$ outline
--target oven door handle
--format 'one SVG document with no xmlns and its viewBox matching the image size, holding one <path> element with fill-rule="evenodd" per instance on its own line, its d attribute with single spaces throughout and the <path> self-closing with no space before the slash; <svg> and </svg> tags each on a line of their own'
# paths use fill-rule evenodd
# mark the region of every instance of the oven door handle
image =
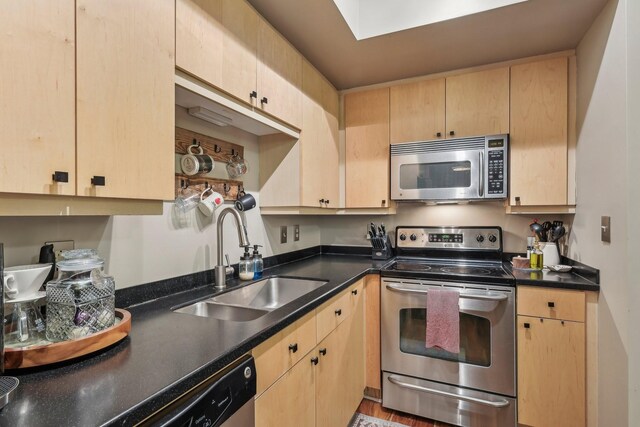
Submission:
<svg viewBox="0 0 640 427">
<path fill-rule="evenodd" d="M 412 384 L 401 381 L 395 376 L 392 375 L 387 378 L 390 382 L 400 387 L 416 391 L 424 392 L 441 396 L 453 398 L 460 400 L 474 403 L 495 408 L 501 408 L 509 406 L 510 402 L 504 399 L 493 401 L 477 398 L 469 396 L 465 396 L 454 393 L 433 389 Z"/>
<path fill-rule="evenodd" d="M 460 292 L 459 293 L 460 298 L 473 299 L 480 300 L 499 301 L 503 301 L 507 299 L 507 295 L 502 294 L 498 295 L 483 295 L 471 294 Z M 416 289 L 408 288 L 397 285 L 387 284 L 386 288 L 393 291 L 409 293 L 424 294 L 428 294 L 428 289 Z"/>
</svg>

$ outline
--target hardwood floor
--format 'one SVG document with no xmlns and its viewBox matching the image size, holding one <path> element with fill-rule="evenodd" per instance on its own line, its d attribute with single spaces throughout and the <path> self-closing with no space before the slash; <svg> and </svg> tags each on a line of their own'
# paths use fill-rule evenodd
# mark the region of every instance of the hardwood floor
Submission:
<svg viewBox="0 0 640 427">
<path fill-rule="evenodd" d="M 413 427 L 455 427 L 451 425 L 408 414 L 401 412 L 383 408 L 381 404 L 367 399 L 363 399 L 357 411 L 363 414 L 389 421 L 391 421 L 407 425 Z"/>
</svg>

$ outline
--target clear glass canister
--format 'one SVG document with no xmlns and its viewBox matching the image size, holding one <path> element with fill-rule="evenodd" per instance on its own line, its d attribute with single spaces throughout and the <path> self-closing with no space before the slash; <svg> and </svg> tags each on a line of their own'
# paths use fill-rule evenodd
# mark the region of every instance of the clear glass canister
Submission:
<svg viewBox="0 0 640 427">
<path fill-rule="evenodd" d="M 115 320 L 115 282 L 113 278 L 104 274 L 103 270 L 104 262 L 95 251 L 88 248 L 62 252 L 62 260 L 57 263 L 58 275 L 56 279 L 47 283 L 46 288 L 47 299 L 46 334 L 47 340 L 56 342 L 80 338 L 105 329 L 113 325 Z"/>
</svg>

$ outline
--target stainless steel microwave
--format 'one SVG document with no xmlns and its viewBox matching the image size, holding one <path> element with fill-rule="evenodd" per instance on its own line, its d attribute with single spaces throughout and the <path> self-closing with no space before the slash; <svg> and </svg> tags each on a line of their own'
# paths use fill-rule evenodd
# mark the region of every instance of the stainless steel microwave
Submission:
<svg viewBox="0 0 640 427">
<path fill-rule="evenodd" d="M 447 201 L 503 199 L 507 198 L 508 184 L 508 134 L 406 143 L 391 145 L 391 199 L 398 200 Z"/>
</svg>

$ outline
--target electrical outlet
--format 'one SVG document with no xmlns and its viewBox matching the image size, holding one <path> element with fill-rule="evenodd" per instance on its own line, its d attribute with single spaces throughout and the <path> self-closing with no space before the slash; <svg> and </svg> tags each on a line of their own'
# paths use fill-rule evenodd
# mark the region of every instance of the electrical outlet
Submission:
<svg viewBox="0 0 640 427">
<path fill-rule="evenodd" d="M 65 240 L 61 241 L 49 241 L 45 242 L 45 245 L 52 244 L 54 245 L 54 252 L 56 257 L 56 261 L 60 259 L 60 252 L 62 251 L 71 250 L 75 249 L 75 244 L 74 240 Z"/>
<path fill-rule="evenodd" d="M 280 240 L 281 244 L 287 243 L 287 226 L 281 226 L 280 229 Z"/>
<path fill-rule="evenodd" d="M 294 225 L 294 241 L 299 241 L 300 239 L 300 226 L 298 225 Z"/>
</svg>

